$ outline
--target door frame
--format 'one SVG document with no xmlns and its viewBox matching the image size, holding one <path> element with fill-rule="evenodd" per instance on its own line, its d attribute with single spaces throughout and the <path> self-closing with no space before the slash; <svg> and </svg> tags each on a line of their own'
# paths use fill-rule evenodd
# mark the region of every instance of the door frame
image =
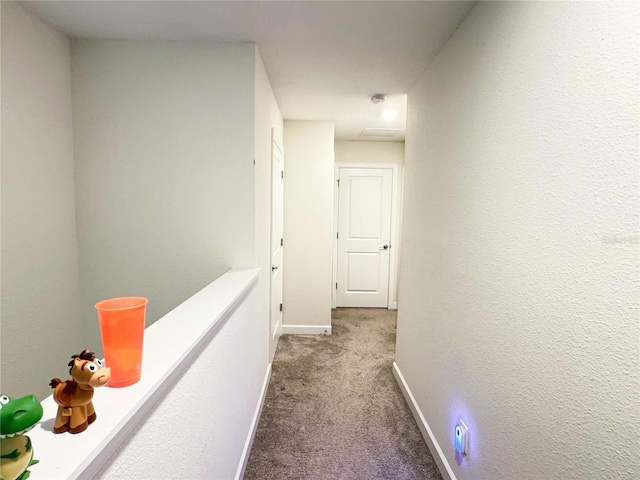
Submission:
<svg viewBox="0 0 640 480">
<path fill-rule="evenodd" d="M 274 209 L 273 198 L 274 184 L 273 186 L 275 150 L 276 148 L 280 151 L 282 158 L 282 172 L 284 172 L 285 164 L 284 151 L 283 147 L 275 136 L 275 130 L 272 126 L 271 131 L 271 145 L 270 166 L 269 170 L 270 180 L 269 198 L 270 206 L 269 235 L 269 265 L 272 266 L 273 253 L 274 247 L 272 243 L 273 237 L 273 227 Z M 272 335 L 273 311 L 272 305 L 274 284 L 272 272 L 268 270 L 269 286 L 269 325 L 268 329 L 269 343 L 269 355 L 270 363 L 272 363 L 279 340 L 282 334 L 283 320 L 282 310 L 280 310 L 275 335 Z M 284 248 L 281 242 L 280 246 L 281 250 L 280 281 L 282 284 L 281 293 L 281 303 L 283 300 L 284 293 L 283 270 Z M 283 198 L 282 226 L 283 230 L 281 239 L 284 235 L 284 184 L 282 192 Z M 282 180 L 284 183 L 284 174 L 282 174 Z"/>
<path fill-rule="evenodd" d="M 388 309 L 393 310 L 397 310 L 397 301 L 394 301 L 396 290 L 398 259 L 397 253 L 399 249 L 398 214 L 399 184 L 398 177 L 401 165 L 392 163 L 335 163 L 334 167 L 333 232 L 333 260 L 332 293 L 331 300 L 333 309 L 336 309 L 336 288 L 338 269 L 338 239 L 339 191 L 338 182 L 341 168 L 380 169 L 392 169 L 391 231 L 391 242 L 389 272 Z"/>
</svg>

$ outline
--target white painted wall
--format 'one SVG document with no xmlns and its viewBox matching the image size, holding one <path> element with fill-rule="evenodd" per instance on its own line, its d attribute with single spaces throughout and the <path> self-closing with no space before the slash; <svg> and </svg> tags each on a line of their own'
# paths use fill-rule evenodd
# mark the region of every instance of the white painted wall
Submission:
<svg viewBox="0 0 640 480">
<path fill-rule="evenodd" d="M 334 126 L 332 122 L 299 121 L 285 120 L 284 125 L 285 172 L 284 191 L 284 239 L 285 255 L 283 265 L 284 290 L 283 333 L 322 333 L 326 330 L 330 332 L 331 318 L 333 207 L 334 146 Z"/>
<path fill-rule="evenodd" d="M 77 217 L 82 287 L 83 315 L 91 337 L 99 341 L 93 305 L 96 301 L 113 296 L 136 295 L 148 297 L 147 326 L 230 268 L 254 267 L 256 255 L 254 156 L 254 88 L 255 48 L 253 44 L 221 44 L 211 43 L 74 40 L 72 46 L 74 135 L 75 139 Z"/>
<path fill-rule="evenodd" d="M 270 238 L 271 226 L 271 153 L 272 143 L 271 131 L 273 127 L 275 138 L 283 146 L 283 120 L 274 95 L 263 62 L 256 47 L 255 52 L 255 190 L 255 213 L 256 217 L 255 230 L 256 266 L 260 268 L 259 285 L 261 308 L 261 322 L 266 328 L 264 338 L 269 339 L 270 291 L 269 287 L 271 267 Z"/>
<path fill-rule="evenodd" d="M 640 478 L 640 421 L 639 302 L 639 141 L 638 6 L 630 3 L 577 3 L 479 2 L 408 95 L 409 111 L 406 145 L 404 223 L 396 361 L 457 479 L 573 479 Z M 454 457 L 454 423 L 462 416 L 470 428 L 470 454 L 458 465 Z"/>
<path fill-rule="evenodd" d="M 263 329 L 257 327 L 257 320 L 262 309 L 257 284 L 238 307 L 217 327 L 213 337 L 201 352 L 192 352 L 192 362 L 176 382 L 141 423 L 135 432 L 105 464 L 95 478 L 114 479 L 150 478 L 167 479 L 174 478 L 197 479 L 233 479 L 248 458 L 245 448 L 247 438 L 252 436 L 263 392 L 269 378 L 268 349 Z M 214 309 L 218 299 L 211 298 L 203 291 L 184 303 Z"/>
<path fill-rule="evenodd" d="M 335 141 L 335 160 L 336 164 L 345 163 L 378 163 L 387 164 L 391 163 L 399 165 L 398 172 L 398 188 L 396 216 L 396 238 L 392 240 L 392 248 L 395 248 L 396 260 L 396 273 L 398 269 L 399 259 L 401 255 L 402 212 L 403 198 L 403 191 L 404 171 L 402 167 L 404 163 L 405 146 L 404 142 L 385 142 L 363 141 Z M 392 282 L 395 286 L 392 298 L 392 306 L 397 305 L 397 282 Z"/>
<path fill-rule="evenodd" d="M 335 141 L 335 163 L 394 163 L 400 165 L 404 164 L 404 142 L 387 142 L 365 141 Z"/>
<path fill-rule="evenodd" d="M 2 2 L 2 99 L 1 113 L 2 119 L 2 202 L 1 265 L 2 339 L 1 343 L 2 393 L 13 397 L 34 393 L 41 399 L 50 394 L 49 380 L 60 375 L 60 367 L 66 365 L 69 356 L 77 351 L 82 334 L 80 322 L 80 298 L 78 282 L 78 255 L 75 222 L 73 148 L 70 67 L 70 47 L 68 39 L 42 22 L 15 2 Z"/>
</svg>

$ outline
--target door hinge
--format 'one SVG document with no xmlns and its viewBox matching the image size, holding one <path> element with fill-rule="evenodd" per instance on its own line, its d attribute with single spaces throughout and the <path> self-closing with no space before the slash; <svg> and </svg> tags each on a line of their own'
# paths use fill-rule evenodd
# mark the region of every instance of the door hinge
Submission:
<svg viewBox="0 0 640 480">
<path fill-rule="evenodd" d="M 283 246 L 283 238 L 281 238 L 280 245 Z"/>
<path fill-rule="evenodd" d="M 337 232 L 337 237 L 335 238 L 339 239 L 339 232 Z"/>
<path fill-rule="evenodd" d="M 340 185 L 340 179 L 338 179 L 337 181 L 338 189 Z"/>
<path fill-rule="evenodd" d="M 335 288 L 337 289 L 338 288 L 338 284 L 336 281 Z"/>
<path fill-rule="evenodd" d="M 281 171 L 281 179 L 285 178 L 284 177 L 284 173 L 285 172 Z"/>
<path fill-rule="evenodd" d="M 280 312 L 284 311 L 283 310 L 283 305 L 281 302 L 279 306 Z"/>
</svg>

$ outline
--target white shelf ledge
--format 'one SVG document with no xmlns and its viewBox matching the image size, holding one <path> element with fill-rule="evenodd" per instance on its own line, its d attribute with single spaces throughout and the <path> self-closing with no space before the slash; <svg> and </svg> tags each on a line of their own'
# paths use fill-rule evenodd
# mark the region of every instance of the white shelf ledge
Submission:
<svg viewBox="0 0 640 480">
<path fill-rule="evenodd" d="M 99 387 L 95 391 L 94 402 L 98 419 L 84 432 L 74 435 L 67 433 L 57 435 L 52 433 L 57 407 L 51 395 L 42 402 L 44 413 L 42 422 L 26 435 L 31 438 L 36 458 L 40 462 L 30 468 L 31 480 L 44 479 L 48 480 L 63 479 L 91 478 L 131 434 L 149 410 L 158 403 L 164 393 L 211 339 L 229 316 L 257 283 L 259 269 L 231 270 L 193 296 L 145 330 L 141 379 L 137 384 L 122 388 Z M 65 379 L 66 365 L 61 365 L 60 378 Z M 88 347 L 78 345 L 78 351 Z"/>
</svg>

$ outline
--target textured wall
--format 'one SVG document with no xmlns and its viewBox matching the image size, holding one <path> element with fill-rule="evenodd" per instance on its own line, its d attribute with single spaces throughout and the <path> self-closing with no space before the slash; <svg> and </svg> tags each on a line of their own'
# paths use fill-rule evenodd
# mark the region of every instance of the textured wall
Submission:
<svg viewBox="0 0 640 480">
<path fill-rule="evenodd" d="M 74 135 L 75 139 L 77 218 L 84 318 L 99 347 L 99 339 L 93 306 L 96 301 L 113 296 L 136 295 L 148 297 L 148 325 L 230 268 L 252 267 L 255 263 L 254 104 L 255 49 L 253 44 L 235 44 L 76 40 L 72 44 Z"/>
<path fill-rule="evenodd" d="M 2 276 L 2 340 L 1 345 L 2 393 L 13 397 L 33 393 L 42 398 L 50 394 L 49 379 L 60 375 L 59 365 L 66 365 L 69 355 L 82 349 L 80 318 L 80 297 L 78 283 L 78 255 L 75 225 L 75 212 L 70 62 L 70 49 L 68 39 L 13 2 L 2 2 L 2 208 L 1 268 Z"/>
<path fill-rule="evenodd" d="M 479 3 L 408 95 L 409 111 L 406 146 L 403 248 L 400 279 L 397 362 L 458 479 L 573 479 L 640 478 L 640 417 L 638 274 L 639 189 L 638 6 L 630 3 Z M 458 466 L 454 457 L 453 426 L 461 416 L 471 428 L 470 454 Z"/>
<path fill-rule="evenodd" d="M 268 364 L 267 325 L 257 321 L 261 309 L 258 290 L 254 287 L 243 302 L 230 316 L 216 333 L 214 338 L 194 360 L 192 364 L 142 423 L 136 432 L 103 467 L 97 478 L 112 479 L 233 479 L 236 473 L 260 395 Z"/>
<path fill-rule="evenodd" d="M 283 261 L 284 299 L 283 325 L 327 326 L 331 324 L 331 310 L 333 203 L 334 158 L 333 154 L 334 136 L 333 122 L 284 121 L 284 145 L 286 170 L 284 186 L 284 237 L 286 253 Z"/>
</svg>

